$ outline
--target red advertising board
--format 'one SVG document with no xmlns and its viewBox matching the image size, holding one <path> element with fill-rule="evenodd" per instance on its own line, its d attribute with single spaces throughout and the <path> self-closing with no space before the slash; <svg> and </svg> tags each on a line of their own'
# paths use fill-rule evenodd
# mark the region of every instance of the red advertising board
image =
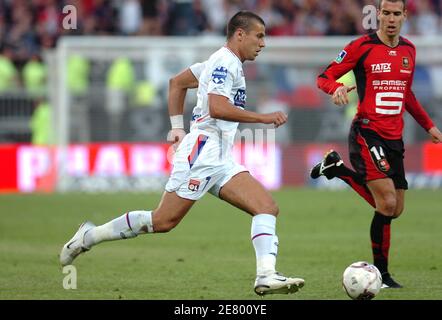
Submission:
<svg viewBox="0 0 442 320">
<path fill-rule="evenodd" d="M 18 192 L 17 179 L 17 145 L 2 145 L 0 148 L 0 192 Z"/>
<path fill-rule="evenodd" d="M 113 144 L 82 144 L 70 145 L 65 154 L 54 148 L 28 145 L 0 145 L 0 193 L 21 192 L 51 192 L 55 190 L 60 170 L 64 170 L 68 176 L 76 181 L 89 179 L 88 186 L 93 185 L 95 181 L 88 178 L 100 178 L 99 182 L 107 179 L 108 188 L 110 192 L 115 181 L 149 177 L 167 179 L 171 169 L 171 150 L 169 144 L 153 143 L 143 143 L 137 144 L 123 143 Z M 234 148 L 234 156 L 237 161 L 242 164 L 264 185 L 270 189 L 277 189 L 283 185 L 296 186 L 303 186 L 311 182 L 309 178 L 309 170 L 316 163 L 321 160 L 324 153 L 332 148 L 340 152 L 345 162 L 349 164 L 346 144 L 308 144 L 289 145 L 282 148 L 276 145 L 244 144 L 237 144 Z M 405 162 L 406 172 L 435 176 L 442 176 L 442 144 L 425 143 L 406 146 Z M 81 191 L 82 185 L 78 183 L 77 190 Z M 65 168 L 57 168 L 61 164 Z M 60 159 L 64 154 L 64 159 Z"/>
<path fill-rule="evenodd" d="M 426 143 L 423 148 L 423 168 L 426 173 L 441 174 L 442 174 L 442 144 L 440 144 Z"/>
<path fill-rule="evenodd" d="M 171 169 L 172 149 L 169 144 L 155 143 L 134 144 L 130 143 L 113 143 L 111 144 L 84 144 L 70 145 L 64 152 L 54 147 L 23 145 L 0 145 L 0 192 L 53 192 L 56 188 L 61 171 L 65 175 L 68 187 L 64 190 L 71 190 L 73 185 L 79 191 L 83 191 L 82 186 L 90 186 L 96 183 L 104 185 L 105 191 L 111 191 L 114 183 L 118 183 L 122 189 L 135 183 L 137 179 L 146 185 L 146 179 L 158 178 L 167 179 Z M 249 169 L 255 177 L 270 189 L 278 189 L 281 185 L 281 152 L 279 146 L 269 144 L 265 145 L 255 144 L 239 144 L 234 147 L 234 157 Z"/>
</svg>

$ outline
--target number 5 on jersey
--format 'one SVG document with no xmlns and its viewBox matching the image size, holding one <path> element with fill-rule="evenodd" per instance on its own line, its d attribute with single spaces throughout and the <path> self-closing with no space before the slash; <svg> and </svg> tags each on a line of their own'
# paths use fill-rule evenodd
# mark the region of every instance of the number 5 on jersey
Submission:
<svg viewBox="0 0 442 320">
<path fill-rule="evenodd" d="M 404 97 L 403 93 L 397 92 L 380 92 L 376 94 L 376 113 L 388 115 L 391 115 L 400 114 L 402 109 L 403 103 L 403 97 Z M 384 98 L 399 98 L 402 100 L 384 100 Z M 382 108 L 378 108 L 380 107 L 397 107 L 395 108 L 388 109 Z"/>
</svg>

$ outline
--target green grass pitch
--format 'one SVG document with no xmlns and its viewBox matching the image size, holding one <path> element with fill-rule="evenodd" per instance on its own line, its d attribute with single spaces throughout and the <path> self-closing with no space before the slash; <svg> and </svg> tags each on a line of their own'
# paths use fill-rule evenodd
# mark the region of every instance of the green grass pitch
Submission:
<svg viewBox="0 0 442 320">
<path fill-rule="evenodd" d="M 65 276 L 58 262 L 58 255 L 62 246 L 73 234 L 80 223 L 88 219 L 97 224 L 101 224 L 130 210 L 154 208 L 160 198 L 160 194 L 123 194 L 101 195 L 68 194 L 64 195 L 0 195 L 0 299 L 159 299 L 178 300 L 197 299 L 241 300 L 262 299 L 253 292 L 255 269 L 254 251 L 250 239 L 250 216 L 208 194 L 199 201 L 178 226 L 168 234 L 144 235 L 130 240 L 107 242 L 97 246 L 76 260 L 77 276 L 77 289 L 65 290 L 62 284 Z M 352 191 L 321 191 L 306 189 L 284 189 L 273 194 L 281 209 L 276 228 L 280 243 L 277 269 L 284 274 L 303 277 L 306 281 L 305 287 L 296 294 L 265 296 L 264 300 L 297 300 L 348 299 L 341 286 L 341 277 L 346 265 L 361 260 L 371 261 L 369 230 L 373 210 Z M 400 290 L 382 290 L 376 300 L 442 299 L 442 203 L 440 190 L 407 191 L 405 212 L 400 219 L 393 221 L 390 255 L 390 271 L 405 288 Z"/>
</svg>

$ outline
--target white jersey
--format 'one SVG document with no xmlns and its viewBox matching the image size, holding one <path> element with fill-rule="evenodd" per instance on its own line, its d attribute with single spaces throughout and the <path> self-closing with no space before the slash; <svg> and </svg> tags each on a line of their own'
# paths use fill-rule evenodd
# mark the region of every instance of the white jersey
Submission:
<svg viewBox="0 0 442 320">
<path fill-rule="evenodd" d="M 203 61 L 205 62 L 199 62 L 192 65 L 189 68 L 195 77 L 196 78 L 199 80 L 202 73 L 207 63 L 207 61 Z"/>
<path fill-rule="evenodd" d="M 183 199 L 198 200 L 207 192 L 218 196 L 221 189 L 231 178 L 242 172 L 247 171 L 247 169 L 235 161 L 231 152 L 235 135 L 239 123 L 210 118 L 208 103 L 208 94 L 212 93 L 227 97 L 232 105 L 244 109 L 246 97 L 246 86 L 241 62 L 236 55 L 224 46 L 216 52 L 206 61 L 202 63 L 197 63 L 189 67 L 194 76 L 198 79 L 199 83 L 197 95 L 198 99 L 197 104 L 193 111 L 191 130 L 182 140 L 174 156 L 172 172 L 165 189 L 169 192 L 174 192 Z"/>
<path fill-rule="evenodd" d="M 197 94 L 197 104 L 193 110 L 191 132 L 194 130 L 200 130 L 218 135 L 229 148 L 233 146 L 234 139 L 239 123 L 211 118 L 210 116 L 208 102 L 208 94 L 212 93 L 224 96 L 228 98 L 231 104 L 239 108 L 244 109 L 246 101 L 246 84 L 243 70 L 242 63 L 236 55 L 226 47 L 222 47 L 210 56 L 206 62 L 196 64 L 190 67 L 192 72 L 199 80 L 199 84 Z"/>
</svg>

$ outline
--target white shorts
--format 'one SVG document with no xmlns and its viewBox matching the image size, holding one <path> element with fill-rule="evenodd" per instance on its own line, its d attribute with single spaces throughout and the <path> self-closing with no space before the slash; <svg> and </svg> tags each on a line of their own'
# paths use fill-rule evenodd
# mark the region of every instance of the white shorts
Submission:
<svg viewBox="0 0 442 320">
<path fill-rule="evenodd" d="M 174 156 L 173 167 L 171 174 L 165 188 L 166 192 L 175 192 L 180 197 L 192 200 L 199 200 L 207 191 L 218 197 L 220 189 L 234 176 L 241 172 L 248 171 L 245 167 L 235 162 L 231 153 L 223 156 L 218 136 L 209 134 L 204 131 L 196 130 L 185 136 L 178 148 Z"/>
</svg>

